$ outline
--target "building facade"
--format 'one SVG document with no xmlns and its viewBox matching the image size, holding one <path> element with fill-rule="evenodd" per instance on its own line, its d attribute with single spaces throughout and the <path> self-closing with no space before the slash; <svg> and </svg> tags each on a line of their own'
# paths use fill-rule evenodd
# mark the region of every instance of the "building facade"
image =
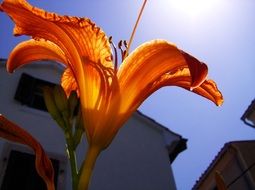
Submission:
<svg viewBox="0 0 255 190">
<path fill-rule="evenodd" d="M 227 143 L 224 146 L 215 158 L 207 169 L 196 183 L 193 188 L 195 190 L 217 190 L 217 187 L 215 177 L 215 173 L 218 172 L 221 176 L 224 182 L 224 186 L 229 190 L 251 190 L 255 189 L 255 139 L 250 141 L 235 141 Z"/>
</svg>

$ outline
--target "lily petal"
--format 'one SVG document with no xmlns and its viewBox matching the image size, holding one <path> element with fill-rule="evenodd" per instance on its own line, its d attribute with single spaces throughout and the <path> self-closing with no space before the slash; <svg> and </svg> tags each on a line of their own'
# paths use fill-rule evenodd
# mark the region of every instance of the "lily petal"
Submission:
<svg viewBox="0 0 255 190">
<path fill-rule="evenodd" d="M 78 96 L 79 94 L 79 92 L 77 84 L 75 78 L 71 69 L 69 68 L 67 68 L 62 75 L 61 80 L 61 85 L 65 91 L 68 97 L 72 91 L 76 91 Z"/>
<path fill-rule="evenodd" d="M 190 89 L 193 89 L 197 87 L 201 84 L 202 84 L 205 79 L 206 78 L 208 73 L 208 69 L 207 65 L 201 62 L 194 57 L 187 53 L 183 51 L 181 51 L 182 54 L 184 58 L 188 64 L 190 73 L 191 73 L 191 82 Z"/>
<path fill-rule="evenodd" d="M 186 69 L 178 70 L 175 72 L 166 74 L 160 77 L 160 79 L 153 84 L 147 94 L 151 94 L 160 88 L 166 86 L 178 86 L 190 91 L 191 86 L 192 82 L 191 74 L 189 69 L 185 68 Z M 205 80 L 200 86 L 196 87 L 191 91 L 206 98 L 210 100 L 216 104 L 218 106 L 222 105 L 223 101 L 223 97 L 221 93 L 218 89 L 214 81 L 212 80 Z"/>
<path fill-rule="evenodd" d="M 1 11 L 6 12 L 12 19 L 15 23 L 14 35 L 27 35 L 31 36 L 35 38 L 42 38 L 52 42 L 59 46 L 69 60 L 73 71 L 76 72 L 82 71 L 82 61 L 83 57 L 88 57 L 91 61 L 98 62 L 102 64 L 107 67 L 113 67 L 111 60 L 111 52 L 110 45 L 106 36 L 103 31 L 87 18 L 83 18 L 66 16 L 61 16 L 54 13 L 47 12 L 41 9 L 34 7 L 24 0 L 4 0 L 0 7 Z"/>
<path fill-rule="evenodd" d="M 34 150 L 36 158 L 35 163 L 38 174 L 42 177 L 46 184 L 48 190 L 53 190 L 55 189 L 54 182 L 54 170 L 51 162 L 44 151 L 41 145 L 27 132 L 0 114 L 0 137 L 4 138 L 11 141 L 20 143 L 29 146 Z"/>
<path fill-rule="evenodd" d="M 113 119 L 110 115 L 117 115 L 119 109 L 118 108 L 120 104 L 119 99 L 120 95 L 119 94 L 118 82 L 115 74 L 113 69 L 105 67 L 98 63 L 93 62 L 87 59 L 84 59 L 84 75 L 86 79 L 82 81 L 78 81 L 79 86 L 80 94 L 81 105 L 83 106 L 83 117 L 86 122 L 86 132 L 88 135 L 88 139 L 97 139 L 98 133 L 95 131 L 99 130 L 101 134 L 98 136 L 104 135 L 104 133 L 101 133 L 103 130 L 107 130 L 111 124 Z"/>
<path fill-rule="evenodd" d="M 217 106 L 221 106 L 222 105 L 224 101 L 223 96 L 219 90 L 218 89 L 216 83 L 212 80 L 206 80 L 198 87 L 193 90 L 196 93 L 214 102 Z"/>
<path fill-rule="evenodd" d="M 193 59 L 186 53 L 180 50 L 174 45 L 167 42 L 163 40 L 154 40 L 143 44 L 139 47 L 126 58 L 120 68 L 118 72 L 118 76 L 120 84 L 121 90 L 120 90 L 123 95 L 123 101 L 121 108 L 123 113 L 127 112 L 127 110 L 135 110 L 145 99 L 142 94 L 148 94 L 147 92 L 151 87 L 151 85 L 159 79 L 163 75 L 180 69 L 189 68 L 194 75 L 191 75 L 192 83 L 190 86 L 192 88 L 196 87 L 204 81 L 207 74 L 207 67 L 202 63 L 195 59 Z"/>
<path fill-rule="evenodd" d="M 12 51 L 7 61 L 7 68 L 8 72 L 12 72 L 17 68 L 34 61 L 45 60 L 52 60 L 63 63 L 67 65 L 68 63 L 63 51 L 56 45 L 50 41 L 46 41 L 42 39 L 38 40 L 31 39 L 31 40 L 26 41 L 22 42 L 15 47 Z"/>
</svg>

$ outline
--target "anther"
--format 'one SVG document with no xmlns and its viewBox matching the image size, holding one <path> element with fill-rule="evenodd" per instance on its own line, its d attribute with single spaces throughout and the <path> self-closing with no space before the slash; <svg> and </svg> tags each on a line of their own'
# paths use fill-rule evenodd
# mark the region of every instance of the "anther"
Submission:
<svg viewBox="0 0 255 190">
<path fill-rule="evenodd" d="M 128 44 L 126 40 L 123 41 L 123 42 L 126 49 L 128 48 Z"/>
<path fill-rule="evenodd" d="M 118 44 L 118 48 L 121 49 L 122 49 L 122 42 L 124 41 L 120 40 Z"/>
<path fill-rule="evenodd" d="M 123 43 L 126 49 L 125 51 L 124 49 L 122 60 L 126 59 L 124 58 L 128 56 L 128 50 L 127 52 L 128 48 L 128 44 L 126 40 L 125 39 Z"/>
<path fill-rule="evenodd" d="M 110 36 L 109 39 L 108 39 L 110 44 L 112 44 L 112 36 Z"/>
<path fill-rule="evenodd" d="M 126 40 L 120 40 L 118 44 L 118 48 L 121 50 L 122 62 L 124 60 L 127 55 L 126 56 L 127 51 L 127 47 L 128 45 Z M 124 50 L 123 48 L 124 45 Z"/>
<path fill-rule="evenodd" d="M 122 49 L 123 43 L 123 42 L 121 39 L 118 44 L 118 47 L 121 51 L 121 53 L 122 61 L 124 60 L 125 53 L 124 55 L 125 51 Z"/>
</svg>

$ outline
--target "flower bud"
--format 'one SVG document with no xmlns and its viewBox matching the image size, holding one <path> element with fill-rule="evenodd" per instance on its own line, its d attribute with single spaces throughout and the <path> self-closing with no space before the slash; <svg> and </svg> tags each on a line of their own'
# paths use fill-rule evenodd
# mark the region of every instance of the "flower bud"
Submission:
<svg viewBox="0 0 255 190">
<path fill-rule="evenodd" d="M 76 111 L 79 103 L 79 99 L 77 95 L 76 91 L 72 91 L 70 94 L 69 98 L 68 99 L 69 110 L 70 112 L 71 117 L 72 117 L 78 113 Z"/>
<path fill-rule="evenodd" d="M 49 87 L 44 87 L 43 90 L 44 99 L 45 103 L 46 106 L 48 111 L 52 117 L 58 124 L 62 129 L 63 127 L 64 129 L 65 125 L 60 112 L 56 105 L 53 93 L 53 89 L 52 89 Z"/>
<path fill-rule="evenodd" d="M 68 102 L 67 97 L 64 90 L 63 89 L 60 85 L 56 85 L 53 90 L 54 99 L 57 107 L 60 112 L 65 120 L 68 120 L 70 115 L 69 113 Z"/>
</svg>

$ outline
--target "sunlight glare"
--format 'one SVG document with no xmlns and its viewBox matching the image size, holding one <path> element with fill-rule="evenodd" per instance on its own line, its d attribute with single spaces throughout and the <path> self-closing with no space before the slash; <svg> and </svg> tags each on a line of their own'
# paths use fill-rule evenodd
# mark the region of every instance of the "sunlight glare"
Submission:
<svg viewBox="0 0 255 190">
<path fill-rule="evenodd" d="M 219 0 L 173 0 L 169 1 L 171 5 L 174 8 L 178 11 L 182 12 L 184 14 L 193 18 L 199 16 L 203 16 L 213 11 L 216 5 L 218 4 Z"/>
</svg>

